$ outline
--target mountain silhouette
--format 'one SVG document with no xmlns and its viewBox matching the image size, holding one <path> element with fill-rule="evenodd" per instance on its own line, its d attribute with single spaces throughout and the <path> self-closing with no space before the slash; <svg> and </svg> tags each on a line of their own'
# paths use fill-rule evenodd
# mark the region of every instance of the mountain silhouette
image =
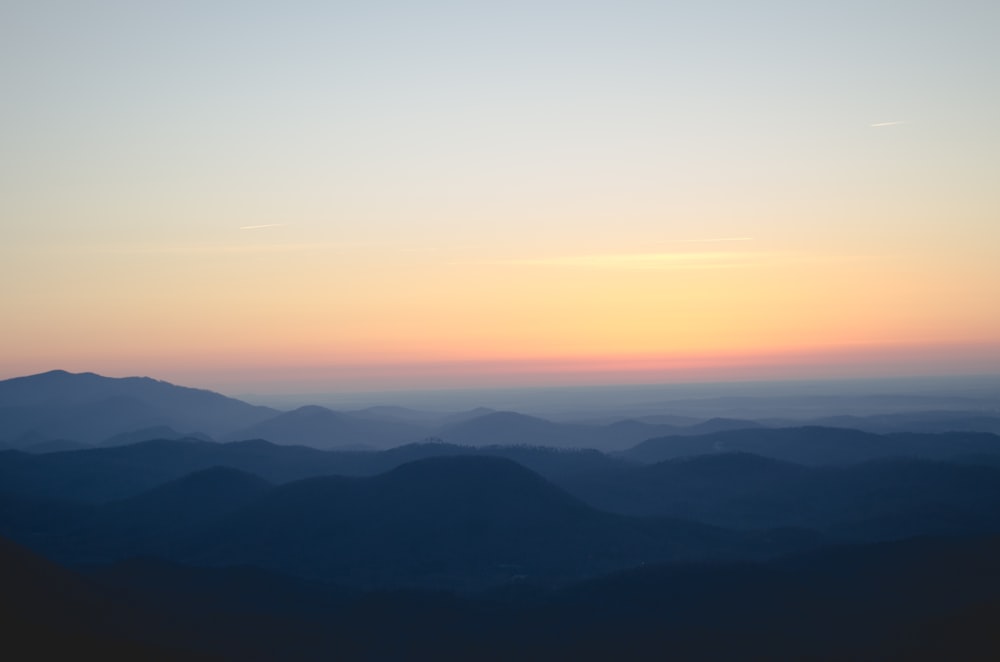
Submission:
<svg viewBox="0 0 1000 662">
<path fill-rule="evenodd" d="M 97 446 L 104 447 L 123 446 L 151 440 L 184 440 L 199 439 L 203 441 L 213 441 L 208 436 L 196 433 L 180 433 L 166 425 L 159 425 L 150 427 L 118 433 L 104 440 Z"/>
<path fill-rule="evenodd" d="M 341 447 L 359 447 L 380 448 L 399 445 L 417 440 L 426 436 L 426 431 L 420 426 L 389 419 L 355 416 L 334 411 L 324 407 L 309 405 L 273 417 L 229 435 L 229 439 L 263 439 L 280 444 L 300 444 L 322 449 L 331 449 Z"/>
<path fill-rule="evenodd" d="M 687 517 L 707 521 L 728 516 L 732 507 L 742 513 L 739 502 L 776 486 L 783 490 L 796 491 L 813 473 L 805 466 L 747 453 L 722 453 L 684 457 L 649 465 L 620 464 L 614 470 L 596 471 L 569 477 L 561 483 L 568 491 L 596 507 L 613 512 L 639 516 L 664 516 Z M 753 525 L 739 516 L 727 517 L 726 526 Z M 776 527 L 788 522 L 777 522 Z"/>
<path fill-rule="evenodd" d="M 948 432 L 982 432 L 1000 434 L 1000 417 L 994 413 L 972 410 L 933 410 L 927 411 L 905 412 L 864 416 L 847 415 L 831 416 L 813 420 L 809 424 L 822 426 L 847 428 L 882 434 L 905 432 L 935 433 Z"/>
<path fill-rule="evenodd" d="M 669 425 L 645 423 L 633 420 L 621 421 L 604 425 L 595 425 L 575 423 L 559 423 L 515 412 L 503 411 L 484 414 L 442 427 L 435 433 L 446 441 L 457 444 L 475 446 L 506 445 L 520 445 L 565 448 L 589 448 L 607 451 L 625 449 L 643 440 L 660 435 L 677 433 L 677 429 Z"/>
<path fill-rule="evenodd" d="M 48 548 L 52 557 L 78 563 L 94 563 L 140 555 L 166 554 L 163 548 L 179 538 L 192 534 L 200 528 L 252 502 L 271 489 L 272 485 L 257 476 L 226 467 L 213 467 L 164 484 L 149 491 L 126 499 L 105 504 L 95 509 L 90 516 L 81 521 L 57 543 Z"/>
<path fill-rule="evenodd" d="M 362 585 L 417 585 L 462 587 L 506 582 L 520 576 L 548 582 L 595 574 L 649 560 L 738 556 L 776 551 L 757 547 L 759 541 L 706 525 L 672 520 L 639 520 L 596 511 L 515 462 L 495 457 L 457 456 L 419 460 L 371 478 L 326 477 L 303 480 L 277 487 L 257 502 L 223 520 L 177 556 L 177 560 L 199 564 L 250 564 L 303 576 Z"/>
<path fill-rule="evenodd" d="M 617 466 L 623 462 L 596 451 L 510 446 L 474 448 L 440 443 L 409 444 L 384 451 L 322 451 L 311 447 L 278 445 L 262 440 L 221 443 L 189 440 L 153 440 L 119 447 L 97 448 L 37 456 L 18 451 L 0 451 L 0 483 L 4 490 L 38 498 L 74 500 L 97 503 L 129 497 L 190 473 L 216 466 L 225 466 L 255 474 L 275 484 L 321 475 L 342 475 L 365 476 L 381 473 L 407 462 L 434 456 L 480 454 L 508 457 L 552 479 Z"/>
<path fill-rule="evenodd" d="M 110 378 L 90 373 L 77 374 L 58 370 L 50 372 L 0 381 L 0 438 L 9 444 L 27 435 L 48 439 L 65 439 L 94 444 L 121 433 L 157 426 L 167 426 L 177 430 L 195 430 L 215 437 L 250 425 L 277 414 L 275 410 L 256 406 L 209 391 L 178 386 L 145 377 Z"/>
<path fill-rule="evenodd" d="M 942 459 L 977 453 L 1000 454 L 1000 436 L 984 433 L 967 432 L 932 434 L 904 433 L 882 435 L 847 429 L 812 426 L 786 428 L 741 429 L 694 436 L 674 436 L 649 439 L 623 452 L 621 456 L 637 461 L 651 463 L 687 456 L 732 452 L 745 452 L 806 465 L 857 463 L 885 457 L 906 456 Z"/>
<path fill-rule="evenodd" d="M 724 431 L 750 429 L 756 429 L 764 427 L 761 423 L 749 420 L 719 417 L 715 417 L 705 421 L 682 428 L 678 430 L 678 434 L 692 435 L 705 434 Z"/>
<path fill-rule="evenodd" d="M 575 443 L 581 447 L 587 445 L 568 433 L 563 426 L 541 418 L 508 411 L 502 412 L 492 412 L 447 426 L 440 431 L 440 435 L 446 440 L 452 443 L 475 446 L 513 444 L 523 444 L 556 447 Z"/>
<path fill-rule="evenodd" d="M 280 483 L 312 476 L 359 471 L 358 466 L 365 467 L 371 453 L 330 453 L 303 446 L 281 446 L 258 440 L 222 444 L 197 440 L 152 440 L 131 445 L 40 455 L 33 455 L 17 451 L 0 451 L 0 482 L 7 491 L 34 497 L 99 503 L 131 497 L 191 473 L 219 466 L 228 467 L 258 475 L 271 483 Z M 366 473 L 374 473 L 381 469 L 375 468 Z"/>
<path fill-rule="evenodd" d="M 119 379 L 55 371 L 0 382 L 0 449 L 0 487 L 0 611 L 8 649 L 47 659 L 71 654 L 106 659 L 657 659 L 997 659 L 1000 602 L 1000 444 L 994 412 L 982 404 L 933 400 L 938 410 L 811 419 L 815 426 L 777 418 L 740 419 L 761 406 L 734 398 L 677 410 L 725 414 L 726 418 L 683 418 L 656 404 L 597 412 L 584 425 L 489 409 L 430 413 L 387 405 L 345 412 L 314 406 L 282 412 L 146 378 Z M 850 397 L 851 411 L 884 412 L 916 400 Z M 806 396 L 797 403 L 812 416 L 832 409 Z"/>
<path fill-rule="evenodd" d="M 964 465 L 908 458 L 888 458 L 847 466 L 805 466 L 743 453 L 731 453 L 682 458 L 644 466 L 621 465 L 617 470 L 579 475 L 565 479 L 561 484 L 573 494 L 598 508 L 629 515 L 679 517 L 735 528 L 805 527 L 850 540 L 876 541 L 935 534 L 974 534 L 1000 532 L 1000 471 L 996 467 Z"/>
</svg>

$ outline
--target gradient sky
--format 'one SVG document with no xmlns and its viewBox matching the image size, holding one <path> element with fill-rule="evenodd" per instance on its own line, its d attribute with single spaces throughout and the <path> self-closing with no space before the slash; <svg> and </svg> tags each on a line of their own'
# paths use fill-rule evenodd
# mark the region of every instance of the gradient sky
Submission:
<svg viewBox="0 0 1000 662">
<path fill-rule="evenodd" d="M 115 375 L 149 375 L 191 385 L 232 390 L 336 389 L 1000 372 L 1000 4 L 992 0 L 784 2 L 691 1 L 336 2 L 7 0 L 0 4 L 0 279 L 0 378 L 59 368 Z"/>
</svg>

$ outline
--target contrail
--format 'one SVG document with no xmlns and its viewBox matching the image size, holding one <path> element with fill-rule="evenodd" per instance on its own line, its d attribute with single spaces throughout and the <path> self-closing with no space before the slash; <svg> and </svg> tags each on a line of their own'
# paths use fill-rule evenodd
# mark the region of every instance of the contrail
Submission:
<svg viewBox="0 0 1000 662">
<path fill-rule="evenodd" d="M 253 225 L 243 226 L 238 229 L 242 230 L 252 230 L 284 226 L 286 224 L 280 223 L 274 224 L 267 224 Z"/>
<path fill-rule="evenodd" d="M 880 127 L 884 127 L 900 125 L 906 123 L 902 121 L 890 121 L 888 122 L 882 122 L 870 124 L 870 126 L 875 128 Z"/>
</svg>

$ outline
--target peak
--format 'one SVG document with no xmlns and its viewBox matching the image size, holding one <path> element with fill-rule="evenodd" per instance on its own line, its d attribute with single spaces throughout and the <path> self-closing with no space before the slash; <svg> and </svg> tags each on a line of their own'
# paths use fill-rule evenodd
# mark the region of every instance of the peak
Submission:
<svg viewBox="0 0 1000 662">
<path fill-rule="evenodd" d="M 45 372 L 13 378 L 21 380 L 44 380 L 55 379 L 78 378 L 91 378 L 100 376 L 92 372 L 74 373 L 61 369 L 55 369 Z"/>
<path fill-rule="evenodd" d="M 30 376 L 28 377 L 40 378 L 53 377 L 64 378 L 71 377 L 69 378 L 104 379 L 115 379 L 89 371 L 75 373 L 62 369 L 55 369 L 49 371 Z"/>
<path fill-rule="evenodd" d="M 334 410 L 318 405 L 306 405 L 288 412 L 289 414 L 308 415 L 322 415 L 337 414 Z"/>
</svg>

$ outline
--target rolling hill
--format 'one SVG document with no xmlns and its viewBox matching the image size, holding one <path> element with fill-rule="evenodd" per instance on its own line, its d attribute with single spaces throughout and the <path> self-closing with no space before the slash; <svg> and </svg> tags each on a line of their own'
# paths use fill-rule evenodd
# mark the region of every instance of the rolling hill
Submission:
<svg viewBox="0 0 1000 662">
<path fill-rule="evenodd" d="M 267 493 L 260 500 L 222 520 L 178 552 L 176 560 L 200 565 L 249 564 L 302 576 L 365 586 L 406 585 L 464 588 L 507 582 L 519 577 L 543 582 L 566 581 L 654 560 L 729 558 L 772 554 L 803 543 L 792 539 L 779 543 L 692 522 L 663 519 L 635 519 L 596 511 L 515 462 L 495 457 L 455 456 L 419 460 L 371 478 L 323 477 L 288 483 Z"/>
</svg>

